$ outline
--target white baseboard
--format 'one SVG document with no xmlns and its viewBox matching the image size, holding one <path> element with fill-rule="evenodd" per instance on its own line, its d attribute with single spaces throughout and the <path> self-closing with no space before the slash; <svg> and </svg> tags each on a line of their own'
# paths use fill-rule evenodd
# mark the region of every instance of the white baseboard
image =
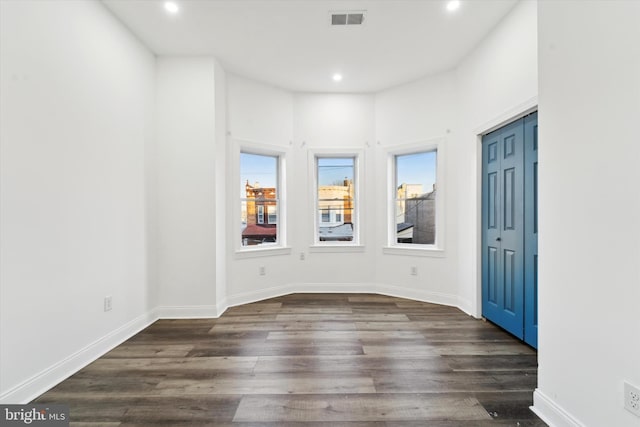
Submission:
<svg viewBox="0 0 640 427">
<path fill-rule="evenodd" d="M 291 293 L 376 293 L 377 286 L 372 283 L 300 283 L 291 285 L 292 290 Z"/>
<path fill-rule="evenodd" d="M 583 424 L 557 404 L 540 390 L 536 389 L 534 392 L 534 404 L 530 409 L 540 418 L 551 427 L 584 427 Z"/>
<path fill-rule="evenodd" d="M 227 296 L 225 310 L 230 307 L 256 302 L 292 293 L 293 285 L 284 285 L 261 289 L 255 291 L 239 293 L 234 295 Z"/>
<path fill-rule="evenodd" d="M 377 285 L 373 284 L 353 283 L 295 283 L 285 285 L 262 289 L 256 291 L 246 292 L 228 296 L 223 307 L 218 306 L 218 310 L 221 314 L 229 307 L 247 304 L 294 293 L 382 293 L 377 291 Z"/>
<path fill-rule="evenodd" d="M 178 319 L 201 318 L 215 318 L 219 317 L 218 307 L 214 305 L 194 305 L 192 306 L 159 306 L 154 311 L 155 316 L 159 319 Z"/>
<path fill-rule="evenodd" d="M 470 300 L 465 299 L 458 297 L 458 300 L 457 307 L 464 312 L 470 316 L 476 318 L 481 318 L 481 313 L 480 313 L 475 309 L 474 309 L 472 304 Z"/>
<path fill-rule="evenodd" d="M 458 308 L 458 296 L 444 293 L 412 289 L 399 286 L 383 284 L 379 284 L 374 287 L 372 292 L 395 297 L 410 299 L 418 301 L 442 305 L 450 306 Z"/>
<path fill-rule="evenodd" d="M 26 404 L 94 361 L 153 323 L 157 319 L 150 313 L 141 315 L 78 351 L 5 392 L 0 395 L 0 404 Z"/>
<path fill-rule="evenodd" d="M 437 304 L 451 306 L 459 308 L 458 299 L 456 295 L 427 291 L 411 289 L 393 285 L 366 283 L 295 283 L 286 285 L 262 289 L 255 291 L 237 294 L 227 297 L 225 308 L 259 301 L 293 293 L 369 293 L 386 295 Z M 220 307 L 217 308 L 221 314 Z"/>
<path fill-rule="evenodd" d="M 217 302 L 216 307 L 217 313 L 217 317 L 220 317 L 226 310 L 229 307 L 226 296 L 222 300 Z"/>
</svg>

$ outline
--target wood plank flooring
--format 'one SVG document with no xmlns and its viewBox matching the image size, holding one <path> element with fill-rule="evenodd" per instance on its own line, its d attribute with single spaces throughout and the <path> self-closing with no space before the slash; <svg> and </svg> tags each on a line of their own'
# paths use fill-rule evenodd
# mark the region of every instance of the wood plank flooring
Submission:
<svg viewBox="0 0 640 427">
<path fill-rule="evenodd" d="M 38 398 L 37 403 L 64 403 L 70 405 L 72 426 L 196 425 L 201 426 L 405 426 L 462 427 L 507 426 L 538 427 L 546 425 L 529 410 L 537 378 L 537 356 L 534 350 L 489 323 L 474 319 L 454 308 L 377 295 L 359 294 L 294 294 L 231 308 L 218 319 L 160 320 Z"/>
</svg>

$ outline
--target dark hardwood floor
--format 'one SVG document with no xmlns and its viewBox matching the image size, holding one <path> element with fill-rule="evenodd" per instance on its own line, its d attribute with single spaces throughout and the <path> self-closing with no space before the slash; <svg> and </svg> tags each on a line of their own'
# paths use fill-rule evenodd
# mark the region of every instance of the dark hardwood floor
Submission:
<svg viewBox="0 0 640 427">
<path fill-rule="evenodd" d="M 454 308 L 377 295 L 357 294 L 295 294 L 231 308 L 220 319 L 160 320 L 38 398 L 36 403 L 65 403 L 70 405 L 72 425 L 103 426 L 165 425 L 256 426 L 429 426 L 433 427 L 546 426 L 529 409 L 537 377 L 536 352 L 493 325 L 470 317 Z"/>
</svg>

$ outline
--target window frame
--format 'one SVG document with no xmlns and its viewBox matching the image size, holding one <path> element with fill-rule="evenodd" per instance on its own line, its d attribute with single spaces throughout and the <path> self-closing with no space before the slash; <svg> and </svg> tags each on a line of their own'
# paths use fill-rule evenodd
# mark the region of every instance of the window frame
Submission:
<svg viewBox="0 0 640 427">
<path fill-rule="evenodd" d="M 385 254 L 400 255 L 433 256 L 435 257 L 444 256 L 445 228 L 445 213 L 444 198 L 446 183 L 444 178 L 445 174 L 444 168 L 445 162 L 445 138 L 437 138 L 413 143 L 394 146 L 386 149 L 387 165 L 387 243 L 383 250 Z M 437 189 L 436 193 L 435 224 L 435 240 L 433 244 L 397 243 L 396 209 L 397 195 L 397 156 L 416 154 L 436 151 L 436 183 Z"/>
<path fill-rule="evenodd" d="M 240 258 L 291 254 L 291 249 L 287 244 L 287 230 L 288 226 L 287 213 L 287 177 L 286 173 L 287 161 L 290 155 L 289 148 L 235 139 L 231 140 L 233 149 L 231 153 L 235 184 L 228 187 L 234 189 L 229 197 L 231 201 L 233 217 L 233 237 L 236 258 Z M 238 197 L 242 190 L 243 186 L 241 182 L 241 153 L 272 157 L 275 157 L 277 162 L 276 195 L 276 220 L 277 229 L 276 242 L 253 246 L 242 246 L 242 204 L 244 197 Z M 271 224 L 268 219 L 263 218 L 263 224 Z"/>
<path fill-rule="evenodd" d="M 310 149 L 308 153 L 309 171 L 312 194 L 310 198 L 313 225 L 309 248 L 310 252 L 341 252 L 364 251 L 363 237 L 361 232 L 364 228 L 361 210 L 364 205 L 362 187 L 364 172 L 364 162 L 365 151 L 359 148 Z M 354 158 L 354 171 L 353 175 L 354 183 L 353 208 L 352 220 L 353 228 L 353 239 L 349 241 L 320 241 L 319 234 L 320 220 L 322 219 L 319 207 L 318 194 L 319 187 L 318 182 L 318 158 Z M 333 223 L 330 211 L 328 224 Z"/>
</svg>

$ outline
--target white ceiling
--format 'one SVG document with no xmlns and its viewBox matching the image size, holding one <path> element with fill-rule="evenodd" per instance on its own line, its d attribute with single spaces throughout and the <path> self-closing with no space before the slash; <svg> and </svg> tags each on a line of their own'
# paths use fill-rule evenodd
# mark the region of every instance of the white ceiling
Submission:
<svg viewBox="0 0 640 427">
<path fill-rule="evenodd" d="M 454 13 L 446 12 L 445 0 L 175 0 L 181 11 L 172 17 L 165 12 L 162 0 L 103 0 L 104 4 L 157 55 L 215 55 L 228 71 L 294 91 L 317 92 L 374 92 L 453 68 L 469 53 L 512 8 L 517 0 L 462 0 L 460 9 Z M 365 24 L 361 26 L 333 27 L 329 26 L 329 10 L 366 10 Z M 345 76 L 341 82 L 335 83 L 331 77 L 336 71 Z"/>
</svg>

